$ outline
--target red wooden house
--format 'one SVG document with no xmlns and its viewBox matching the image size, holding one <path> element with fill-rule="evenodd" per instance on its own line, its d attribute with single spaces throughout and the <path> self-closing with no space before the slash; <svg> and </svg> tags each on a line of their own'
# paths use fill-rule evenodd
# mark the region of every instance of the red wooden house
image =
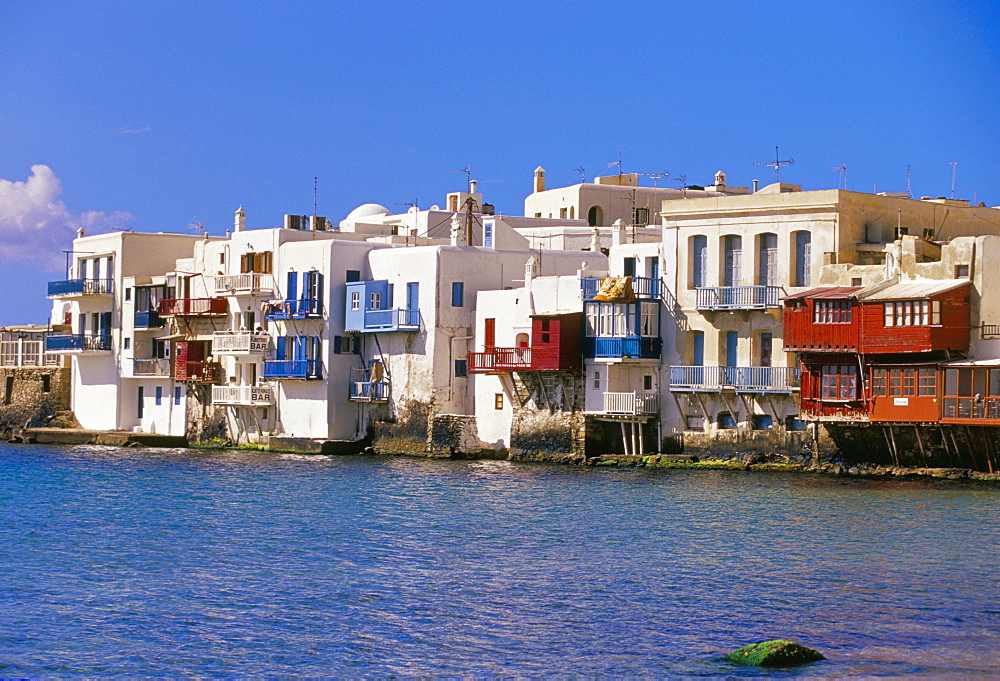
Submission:
<svg viewBox="0 0 1000 681">
<path fill-rule="evenodd" d="M 484 352 L 470 352 L 468 356 L 468 372 L 473 373 L 496 373 L 523 370 L 562 371 L 576 371 L 582 367 L 582 354 L 583 318 L 582 311 L 562 314 L 532 315 L 530 345 L 523 343 L 521 347 L 497 347 L 493 345 L 495 330 L 492 319 L 486 319 Z"/>
<path fill-rule="evenodd" d="M 866 354 L 935 352 L 964 353 L 968 351 L 970 339 L 970 283 L 968 279 L 954 280 L 921 280 L 900 282 L 890 286 L 858 294 L 861 310 L 859 352 Z"/>
<path fill-rule="evenodd" d="M 854 352 L 858 351 L 857 296 L 862 287 L 825 287 L 813 289 L 783 298 L 784 306 L 783 324 L 784 350 L 788 352 L 811 353 L 815 352 L 834 353 Z"/>
</svg>

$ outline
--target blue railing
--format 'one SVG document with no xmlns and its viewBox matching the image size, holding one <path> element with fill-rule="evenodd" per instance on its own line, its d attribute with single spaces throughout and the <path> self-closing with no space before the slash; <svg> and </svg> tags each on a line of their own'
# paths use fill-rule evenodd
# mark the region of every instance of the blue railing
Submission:
<svg viewBox="0 0 1000 681">
<path fill-rule="evenodd" d="M 776 286 L 730 286 L 726 287 L 708 287 L 696 289 L 696 309 L 719 310 L 742 309 L 757 309 L 778 308 L 781 288 Z"/>
<path fill-rule="evenodd" d="M 292 319 L 318 317 L 322 316 L 322 312 L 320 301 L 314 298 L 305 298 L 303 299 L 290 299 L 275 301 L 271 301 L 266 310 L 265 315 L 266 319 Z"/>
<path fill-rule="evenodd" d="M 308 359 L 306 360 L 265 360 L 263 378 L 286 379 L 314 379 L 322 377 L 322 359 Z"/>
<path fill-rule="evenodd" d="M 661 283 L 659 279 L 647 277 L 632 277 L 632 286 L 634 295 L 638 298 L 653 299 L 659 298 L 660 294 Z M 581 278 L 581 294 L 583 299 L 593 299 L 598 293 L 600 288 L 601 278 L 589 278 Z"/>
<path fill-rule="evenodd" d="M 149 311 L 145 312 L 134 312 L 134 328 L 157 328 L 162 327 L 164 323 L 157 311 Z"/>
<path fill-rule="evenodd" d="M 48 295 L 51 296 L 81 294 L 91 295 L 102 294 L 110 294 L 113 290 L 113 279 L 71 279 L 73 280 L 53 281 L 48 283 Z"/>
<path fill-rule="evenodd" d="M 387 401 L 389 397 L 389 383 L 382 381 L 373 382 L 365 381 L 350 383 L 350 401 Z"/>
<path fill-rule="evenodd" d="M 365 331 L 382 330 L 419 330 L 420 320 L 419 310 L 402 309 L 374 310 L 365 311 L 364 323 Z"/>
<path fill-rule="evenodd" d="M 660 358 L 662 342 L 660 338 L 646 337 L 585 337 L 584 342 L 584 356 L 590 358 L 625 358 L 656 359 Z"/>
<path fill-rule="evenodd" d="M 716 392 L 725 389 L 748 392 L 791 392 L 799 387 L 799 369 L 795 367 L 741 367 L 719 366 L 670 366 L 670 391 L 689 391 Z"/>
<path fill-rule="evenodd" d="M 111 349 L 111 335 L 71 334 L 64 335 L 50 335 L 45 337 L 45 352 L 71 351 L 105 351 Z"/>
</svg>

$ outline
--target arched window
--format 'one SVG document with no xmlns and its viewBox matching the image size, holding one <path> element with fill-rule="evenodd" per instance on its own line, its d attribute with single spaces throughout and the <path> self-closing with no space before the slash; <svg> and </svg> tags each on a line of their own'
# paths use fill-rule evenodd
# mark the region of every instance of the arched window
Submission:
<svg viewBox="0 0 1000 681">
<path fill-rule="evenodd" d="M 590 208 L 588 212 L 588 224 L 591 226 L 602 226 L 604 221 L 603 210 L 598 204 Z"/>
<path fill-rule="evenodd" d="M 765 286 L 777 286 L 777 235 L 773 233 L 765 233 L 758 236 L 758 285 Z"/>
</svg>

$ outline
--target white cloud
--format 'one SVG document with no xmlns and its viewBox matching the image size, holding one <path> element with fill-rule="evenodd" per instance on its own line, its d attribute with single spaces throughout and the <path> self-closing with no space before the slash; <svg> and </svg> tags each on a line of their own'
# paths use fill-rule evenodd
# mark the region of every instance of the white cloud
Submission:
<svg viewBox="0 0 1000 681">
<path fill-rule="evenodd" d="M 69 247 L 79 228 L 84 228 L 88 234 L 104 232 L 132 219 L 130 214 L 121 212 L 105 213 L 97 211 L 88 211 L 78 214 L 71 213 L 59 198 L 62 192 L 62 185 L 52 170 L 46 165 L 38 164 L 31 167 L 31 176 L 24 182 L 0 179 L 0 259 L 30 261 L 54 272 L 64 266 L 63 250 Z"/>
</svg>

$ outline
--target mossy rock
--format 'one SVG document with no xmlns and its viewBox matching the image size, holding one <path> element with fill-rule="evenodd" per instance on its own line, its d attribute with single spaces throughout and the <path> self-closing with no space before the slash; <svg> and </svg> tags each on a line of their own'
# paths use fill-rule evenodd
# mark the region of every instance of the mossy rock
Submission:
<svg viewBox="0 0 1000 681">
<path fill-rule="evenodd" d="M 792 641 L 780 639 L 747 645 L 725 656 L 731 661 L 737 664 L 747 666 L 774 667 L 791 667 L 825 659 L 823 655 L 814 649 L 808 648 Z"/>
</svg>

